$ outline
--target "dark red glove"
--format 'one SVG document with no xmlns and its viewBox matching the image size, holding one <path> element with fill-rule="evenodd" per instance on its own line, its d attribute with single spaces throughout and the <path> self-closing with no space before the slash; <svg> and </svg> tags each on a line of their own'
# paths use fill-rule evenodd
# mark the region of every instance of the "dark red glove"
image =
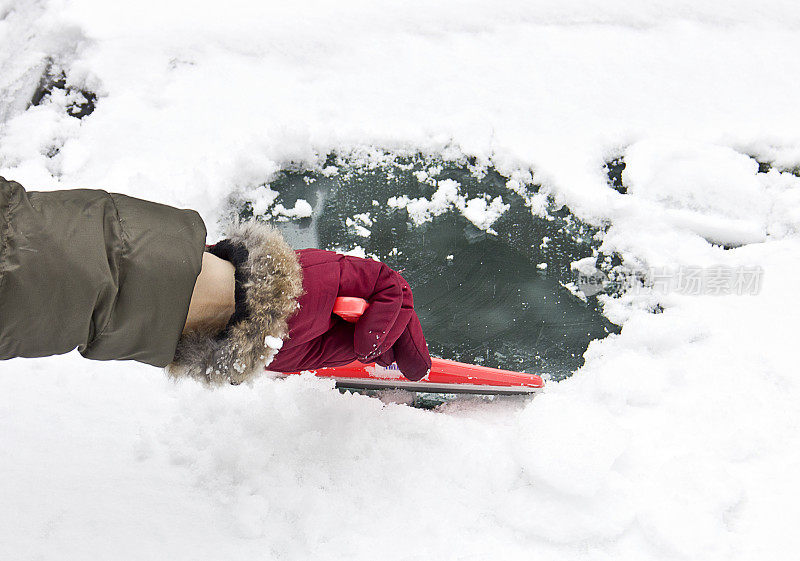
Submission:
<svg viewBox="0 0 800 561">
<path fill-rule="evenodd" d="M 304 294 L 299 300 L 299 309 L 289 320 L 289 337 L 267 368 L 274 371 L 287 372 L 342 365 L 358 360 L 365 363 L 375 362 L 386 367 L 394 361 L 407 379 L 415 381 L 425 376 L 431 367 L 431 361 L 420 323 L 414 309 L 411 289 L 403 277 L 381 262 L 314 249 L 296 251 L 302 268 Z M 348 323 L 332 313 L 337 296 L 361 297 L 369 302 L 369 307 L 355 324 Z"/>
</svg>

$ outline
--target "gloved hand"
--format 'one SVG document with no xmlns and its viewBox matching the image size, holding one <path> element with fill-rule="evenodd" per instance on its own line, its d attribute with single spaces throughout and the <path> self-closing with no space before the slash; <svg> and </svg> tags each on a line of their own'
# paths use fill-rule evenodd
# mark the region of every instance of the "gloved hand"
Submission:
<svg viewBox="0 0 800 561">
<path fill-rule="evenodd" d="M 299 310 L 289 318 L 289 337 L 267 368 L 279 372 L 288 372 L 348 364 L 356 359 L 364 363 L 375 362 L 385 367 L 394 362 L 406 378 L 415 381 L 425 376 L 432 366 L 420 323 L 414 309 L 411 289 L 403 277 L 381 262 L 314 249 L 296 251 L 302 268 L 304 293 L 299 300 Z M 355 324 L 348 323 L 331 313 L 337 296 L 359 297 L 369 301 L 369 307 Z"/>
</svg>

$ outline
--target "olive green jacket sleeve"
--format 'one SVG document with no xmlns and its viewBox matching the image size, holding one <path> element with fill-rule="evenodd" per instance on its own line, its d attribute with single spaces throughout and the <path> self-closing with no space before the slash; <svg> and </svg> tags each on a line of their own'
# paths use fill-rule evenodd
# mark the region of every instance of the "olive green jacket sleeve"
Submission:
<svg viewBox="0 0 800 561">
<path fill-rule="evenodd" d="M 172 359 L 185 322 L 194 285 L 201 268 L 206 232 L 202 219 L 195 211 L 179 209 L 123 195 L 85 189 L 27 193 L 20 184 L 0 178 L 0 359 L 43 356 L 65 353 L 77 348 L 84 357 L 100 360 L 128 359 L 165 367 Z"/>
</svg>

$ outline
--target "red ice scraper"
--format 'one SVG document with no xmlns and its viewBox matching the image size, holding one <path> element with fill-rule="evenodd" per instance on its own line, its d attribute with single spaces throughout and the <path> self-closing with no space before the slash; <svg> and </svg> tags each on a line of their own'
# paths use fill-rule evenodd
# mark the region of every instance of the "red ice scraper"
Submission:
<svg viewBox="0 0 800 561">
<path fill-rule="evenodd" d="M 432 358 L 432 369 L 423 379 L 413 382 L 404 378 L 395 363 L 386 368 L 376 364 L 363 364 L 357 361 L 343 366 L 317 369 L 312 371 L 315 376 L 335 379 L 337 388 L 356 389 L 400 389 L 417 392 L 438 393 L 461 393 L 503 395 L 526 394 L 534 393 L 543 390 L 544 380 L 538 375 L 522 373 L 467 364 L 439 358 Z M 361 298 L 349 297 L 338 297 L 335 302 L 333 313 L 350 322 L 356 322 L 369 304 Z"/>
</svg>

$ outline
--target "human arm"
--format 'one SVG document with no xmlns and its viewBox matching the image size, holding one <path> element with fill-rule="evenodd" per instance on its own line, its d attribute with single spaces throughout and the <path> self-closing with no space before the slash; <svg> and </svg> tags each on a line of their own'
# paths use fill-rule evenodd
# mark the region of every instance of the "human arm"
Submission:
<svg viewBox="0 0 800 561">
<path fill-rule="evenodd" d="M 26 191 L 19 183 L 0 179 L 0 358 L 35 357 L 66 353 L 76 348 L 84 357 L 101 360 L 135 360 L 156 366 L 164 366 L 171 361 L 185 321 L 193 286 L 200 271 L 206 232 L 203 222 L 198 213 L 106 191 L 82 189 L 51 191 Z"/>
<path fill-rule="evenodd" d="M 196 280 L 191 297 L 186 321 L 182 333 L 206 329 L 222 331 L 235 311 L 235 268 L 232 263 L 205 251 L 202 257 L 202 269 Z"/>
<path fill-rule="evenodd" d="M 236 279 L 235 296 L 237 310 L 222 332 L 210 329 L 185 332 L 179 343 L 170 372 L 176 376 L 186 375 L 211 383 L 242 383 L 259 374 L 265 368 L 283 372 L 339 365 L 357 360 L 387 364 L 396 361 L 402 372 L 411 379 L 420 379 L 430 367 L 430 360 L 419 321 L 414 311 L 411 291 L 404 279 L 383 263 L 316 249 L 292 251 L 275 229 L 253 221 L 232 227 L 226 239 L 209 247 L 209 251 L 235 264 Z M 337 296 L 357 296 L 371 301 L 370 311 L 354 326 L 342 321 L 331 313 Z"/>
</svg>

